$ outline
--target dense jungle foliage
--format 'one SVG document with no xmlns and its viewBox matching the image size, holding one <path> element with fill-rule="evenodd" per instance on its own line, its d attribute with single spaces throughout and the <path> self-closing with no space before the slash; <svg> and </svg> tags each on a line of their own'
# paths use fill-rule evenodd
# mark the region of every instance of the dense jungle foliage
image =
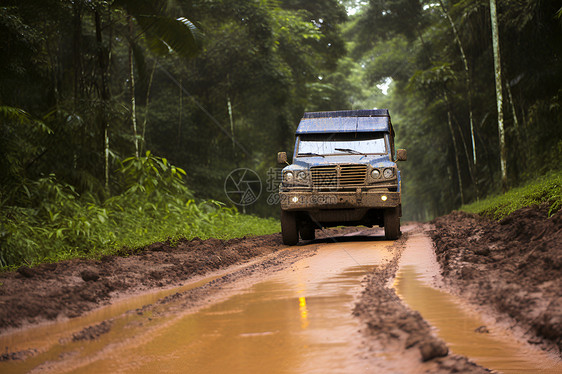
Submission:
<svg viewBox="0 0 562 374">
<path fill-rule="evenodd" d="M 279 208 L 268 203 L 277 186 L 274 174 L 276 151 L 292 151 L 294 131 L 304 111 L 374 108 L 390 108 L 399 146 L 408 150 L 408 161 L 402 164 L 405 219 L 427 219 L 499 191 L 502 186 L 490 0 L 368 0 L 0 0 L 0 266 L 81 256 L 98 256 L 168 238 L 256 235 L 280 230 L 275 218 Z M 508 187 L 514 186 L 562 166 L 562 33 L 560 4 L 552 0 L 497 0 Z M 257 203 L 241 208 L 232 205 L 225 193 L 225 178 L 236 168 L 250 168 L 260 175 L 264 188 Z"/>
</svg>

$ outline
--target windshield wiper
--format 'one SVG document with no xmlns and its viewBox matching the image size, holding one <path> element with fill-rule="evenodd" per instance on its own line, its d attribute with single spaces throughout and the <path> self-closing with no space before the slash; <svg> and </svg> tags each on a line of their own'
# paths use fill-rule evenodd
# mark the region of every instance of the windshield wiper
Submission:
<svg viewBox="0 0 562 374">
<path fill-rule="evenodd" d="M 335 148 L 336 151 L 347 152 L 347 153 L 356 154 L 364 155 L 364 153 L 358 151 L 353 149 L 345 148 Z"/>
<path fill-rule="evenodd" d="M 307 152 L 305 153 L 298 153 L 297 156 L 316 156 L 325 157 L 324 155 L 315 153 Z"/>
</svg>

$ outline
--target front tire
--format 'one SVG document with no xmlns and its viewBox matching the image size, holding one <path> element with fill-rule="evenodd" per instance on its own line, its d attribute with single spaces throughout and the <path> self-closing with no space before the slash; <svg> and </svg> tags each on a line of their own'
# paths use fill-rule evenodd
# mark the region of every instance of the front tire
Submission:
<svg viewBox="0 0 562 374">
<path fill-rule="evenodd" d="M 385 209 L 384 214 L 384 224 L 385 238 L 388 240 L 396 240 L 400 235 L 400 224 L 399 207 Z"/>
<path fill-rule="evenodd" d="M 300 232 L 300 236 L 302 240 L 314 240 L 315 238 L 315 229 L 312 225 L 308 226 L 301 227 Z"/>
<path fill-rule="evenodd" d="M 298 236 L 298 231 L 296 219 L 296 214 L 293 212 L 281 210 L 281 218 L 282 238 L 284 245 L 296 245 L 299 239 Z"/>
</svg>

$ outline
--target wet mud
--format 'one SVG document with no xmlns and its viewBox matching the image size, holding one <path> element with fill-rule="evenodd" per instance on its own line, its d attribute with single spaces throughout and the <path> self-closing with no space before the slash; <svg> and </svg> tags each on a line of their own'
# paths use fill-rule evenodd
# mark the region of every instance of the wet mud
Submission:
<svg viewBox="0 0 562 374">
<path fill-rule="evenodd" d="M 498 321 L 508 325 L 530 343 L 539 346 L 545 350 L 561 357 L 562 343 L 562 210 L 549 218 L 547 205 L 524 208 L 497 222 L 475 215 L 459 212 L 455 212 L 432 221 L 435 229 L 430 233 L 435 243 L 437 257 L 445 282 L 463 298 L 468 300 L 479 307 L 490 311 Z"/>
<path fill-rule="evenodd" d="M 363 334 L 368 337 L 365 344 L 369 347 L 370 357 L 383 357 L 392 358 L 380 364 L 381 372 L 398 373 L 454 373 L 458 372 L 485 373 L 490 371 L 470 361 L 465 357 L 450 353 L 446 342 L 434 334 L 431 327 L 418 311 L 414 310 L 401 300 L 396 291 L 391 285 L 399 268 L 401 255 L 408 245 L 408 238 L 421 233 L 422 229 L 419 225 L 416 229 L 401 237 L 396 243 L 399 254 L 387 263 L 375 267 L 366 280 L 365 288 L 359 300 L 354 309 L 354 315 L 364 322 Z"/>
<path fill-rule="evenodd" d="M 369 372 L 373 370 L 373 362 L 365 359 L 361 345 L 360 322 L 351 315 L 353 304 L 362 287 L 361 280 L 375 265 L 395 257 L 394 245 L 383 238 L 358 235 L 351 237 L 338 237 L 339 244 L 329 240 L 317 240 L 306 245 L 282 251 L 272 259 L 278 266 L 262 267 L 259 262 L 239 274 L 235 272 L 216 279 L 208 279 L 204 285 L 170 295 L 151 305 L 136 309 L 84 328 L 74 325 L 45 345 L 33 336 L 16 336 L 1 341 L 17 349 L 27 346 L 39 347 L 37 354 L 23 361 L 12 361 L 0 367 L 6 373 L 39 370 L 43 372 L 146 372 L 165 371 L 262 373 L 265 367 L 271 373 L 303 372 Z M 259 276 L 272 269 L 276 270 L 265 278 Z M 202 303 L 200 308 L 193 308 L 196 299 Z M 257 276 L 248 283 L 247 278 L 253 274 Z M 219 297 L 222 290 L 227 297 Z"/>
<path fill-rule="evenodd" d="M 198 239 L 161 242 L 139 249 L 123 249 L 118 256 L 106 256 L 98 260 L 75 260 L 37 266 L 32 268 L 24 266 L 15 271 L 0 273 L 0 333 L 24 325 L 28 326 L 51 320 L 79 317 L 86 312 L 111 303 L 126 296 L 160 288 L 168 288 L 179 285 L 187 281 L 230 266 L 246 262 L 258 257 L 274 253 L 286 247 L 282 244 L 280 234 L 225 240 L 214 239 L 202 240 Z M 337 230 L 326 230 L 326 233 L 319 233 L 319 238 L 327 236 L 335 236 L 354 231 L 354 227 Z"/>
<path fill-rule="evenodd" d="M 519 339 L 501 325 L 470 307 L 470 305 L 444 288 L 430 239 L 427 235 L 418 234 L 411 237 L 400 261 L 400 266 L 393 286 L 401 300 L 414 310 L 418 311 L 431 326 L 434 333 L 446 342 L 451 352 L 468 357 L 477 364 L 497 372 L 506 373 L 562 373 L 562 361 L 542 351 L 537 347 Z"/>
<path fill-rule="evenodd" d="M 351 317 L 352 300 L 361 287 L 360 281 L 375 263 L 392 254 L 382 245 L 373 248 L 372 243 L 322 243 L 317 255 L 300 260 L 291 266 L 247 288 L 243 288 L 232 297 L 192 313 L 180 316 L 172 323 L 160 326 L 149 334 L 139 334 L 135 341 L 117 347 L 111 352 L 101 352 L 83 363 L 82 359 L 52 368 L 61 373 L 80 360 L 80 365 L 75 368 L 84 373 L 126 371 L 146 373 L 152 372 L 231 373 L 261 373 L 265 370 L 270 373 L 313 372 L 345 373 L 369 371 L 369 363 L 358 356 L 360 336 L 357 332 L 359 323 Z"/>
<path fill-rule="evenodd" d="M 315 253 L 315 247 L 297 250 L 287 249 L 260 258 L 248 264 L 229 268 L 226 272 L 217 274 L 170 289 L 166 289 L 130 297 L 98 309 L 79 317 L 13 330 L 0 336 L 0 347 L 5 347 L 4 361 L 13 361 L 0 366 L 0 372 L 11 373 L 27 372 L 40 367 L 42 371 L 58 372 L 57 366 L 59 361 L 67 361 L 82 351 L 86 355 L 107 349 L 106 345 L 110 346 L 135 343 L 140 335 L 150 336 L 156 327 L 172 323 L 182 314 L 191 313 L 203 306 L 218 302 L 237 288 L 253 282 L 271 272 L 275 272 L 288 267 L 295 262 Z"/>
<path fill-rule="evenodd" d="M 560 266 L 560 215 L 547 219 L 541 209 L 532 209 L 498 223 L 458 212 L 436 220 L 431 235 L 436 246 L 435 251 L 427 234 L 429 225 L 403 226 L 404 235 L 397 241 L 386 242 L 381 229 L 348 229 L 319 233 L 319 239 L 294 248 L 283 246 L 279 235 L 223 241 L 214 239 L 158 243 L 143 249 L 95 261 L 78 260 L 23 269 L 0 275 L 0 344 L 4 351 L 0 358 L 0 371 L 8 373 L 36 370 L 44 372 L 247 372 L 293 372 L 484 373 L 491 369 L 506 372 L 558 372 L 560 360 L 550 355 L 560 342 Z M 493 310 L 482 319 L 472 313 L 483 305 Z M 519 335 L 505 330 L 504 320 L 524 331 Z M 551 350 L 546 355 L 534 346 Z M 454 291 L 457 299 L 442 290 Z"/>
</svg>

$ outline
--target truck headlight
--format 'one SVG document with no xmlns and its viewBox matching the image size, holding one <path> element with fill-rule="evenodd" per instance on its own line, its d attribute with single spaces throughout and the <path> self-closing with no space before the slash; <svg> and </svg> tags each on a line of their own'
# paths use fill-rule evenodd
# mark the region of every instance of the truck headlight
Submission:
<svg viewBox="0 0 562 374">
<path fill-rule="evenodd" d="M 292 182 L 294 178 L 293 172 L 289 171 L 287 171 L 286 173 L 285 171 L 284 177 L 284 181 L 288 182 Z"/>
<path fill-rule="evenodd" d="M 306 180 L 307 178 L 307 173 L 304 171 L 299 171 L 297 174 L 297 180 L 302 182 Z"/>
<path fill-rule="evenodd" d="M 384 178 L 389 179 L 393 177 L 394 175 L 394 170 L 392 168 L 388 168 L 384 170 L 383 173 Z"/>
<path fill-rule="evenodd" d="M 371 172 L 371 177 L 374 179 L 378 179 L 380 176 L 380 171 L 377 169 L 373 169 Z"/>
</svg>

